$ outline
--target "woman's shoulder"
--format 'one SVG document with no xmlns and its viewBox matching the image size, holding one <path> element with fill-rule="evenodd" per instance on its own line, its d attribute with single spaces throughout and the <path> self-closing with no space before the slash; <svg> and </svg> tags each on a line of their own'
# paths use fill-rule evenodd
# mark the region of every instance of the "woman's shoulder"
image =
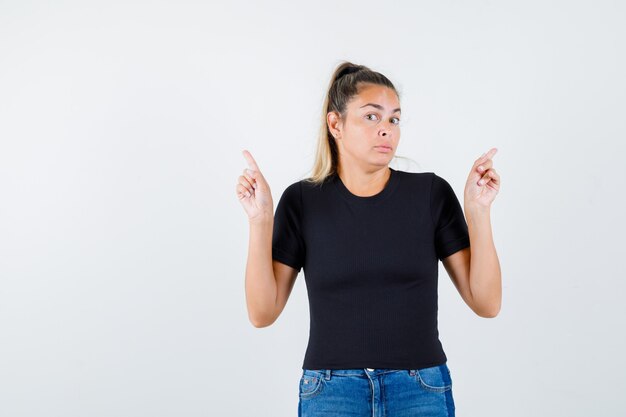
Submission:
<svg viewBox="0 0 626 417">
<path fill-rule="evenodd" d="M 395 170 L 398 175 L 404 176 L 413 179 L 417 180 L 422 179 L 427 179 L 434 175 L 434 172 L 416 172 L 399 170 Z"/>
<path fill-rule="evenodd" d="M 396 174 L 408 185 L 418 185 L 429 184 L 433 181 L 433 177 L 437 175 L 433 172 L 428 171 L 426 172 L 412 172 L 408 171 L 396 170 Z"/>
<path fill-rule="evenodd" d="M 300 188 L 300 192 L 319 192 L 330 186 L 331 183 L 335 180 L 336 174 L 329 174 L 322 179 L 314 179 L 310 177 L 306 177 L 294 182 L 291 186 Z"/>
<path fill-rule="evenodd" d="M 444 185 L 448 183 L 444 176 L 439 175 L 435 172 L 431 171 L 421 172 L 415 172 L 397 171 L 400 175 L 410 181 L 417 182 L 426 182 L 433 185 L 438 186 Z"/>
<path fill-rule="evenodd" d="M 301 200 L 303 195 L 309 195 L 313 193 L 320 192 L 329 188 L 332 181 L 332 176 L 329 176 L 321 182 L 314 182 L 309 178 L 307 177 L 290 182 L 284 189 L 282 193 L 283 198 L 294 200 Z"/>
</svg>

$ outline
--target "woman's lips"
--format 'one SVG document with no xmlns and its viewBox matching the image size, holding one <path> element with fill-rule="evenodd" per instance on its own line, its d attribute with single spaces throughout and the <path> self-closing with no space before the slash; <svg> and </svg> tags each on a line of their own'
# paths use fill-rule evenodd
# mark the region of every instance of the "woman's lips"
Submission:
<svg viewBox="0 0 626 417">
<path fill-rule="evenodd" d="M 383 146 L 376 146 L 375 149 L 380 152 L 387 153 L 391 152 L 392 148 L 391 147 Z"/>
</svg>

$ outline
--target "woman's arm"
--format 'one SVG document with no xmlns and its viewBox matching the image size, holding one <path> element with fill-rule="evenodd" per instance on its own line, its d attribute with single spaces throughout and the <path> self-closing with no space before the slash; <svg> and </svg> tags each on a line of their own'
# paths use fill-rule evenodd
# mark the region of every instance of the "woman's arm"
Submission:
<svg viewBox="0 0 626 417">
<path fill-rule="evenodd" d="M 465 186 L 464 210 L 469 233 L 470 247 L 457 252 L 441 260 L 462 297 L 474 312 L 482 317 L 495 317 L 500 312 L 502 297 L 501 270 L 493 239 L 490 215 L 490 207 L 500 189 L 500 176 L 494 171 L 492 157 L 497 153 L 497 148 L 492 148 L 474 162 Z"/>
<path fill-rule="evenodd" d="M 265 221 L 250 222 L 250 237 L 245 281 L 247 309 L 250 321 L 256 327 L 266 327 L 274 323 L 284 309 L 295 283 L 299 271 L 290 266 L 272 259 L 272 238 L 273 218 Z"/>
<path fill-rule="evenodd" d="M 499 261 L 493 240 L 490 216 L 490 209 L 472 208 L 465 207 L 465 211 L 470 239 L 470 248 L 469 285 L 475 311 L 481 312 L 483 317 L 495 317 L 501 309 L 502 290 L 501 281 L 501 271 Z"/>
<path fill-rule="evenodd" d="M 495 246 L 493 241 L 490 217 L 490 208 L 500 189 L 501 185 L 500 177 L 493 167 L 493 158 L 498 148 L 492 148 L 474 162 L 466 183 L 464 194 L 464 208 L 470 239 L 471 259 L 470 263 L 469 280 L 470 289 L 476 310 L 483 312 L 489 317 L 494 317 L 500 312 L 502 295 L 501 282 L 501 272 Z"/>
<path fill-rule="evenodd" d="M 274 321 L 277 289 L 273 268 L 272 249 L 273 216 L 250 221 L 249 234 L 248 256 L 246 265 L 245 282 L 246 300 L 249 319 L 255 327 L 265 327 Z"/>
<path fill-rule="evenodd" d="M 291 268 L 284 268 L 276 267 L 272 254 L 272 243 L 274 219 L 273 201 L 270 188 L 253 157 L 248 150 L 244 150 L 243 154 L 247 161 L 249 168 L 244 170 L 243 174 L 239 177 L 236 189 L 239 200 L 248 215 L 250 230 L 245 280 L 246 301 L 249 319 L 255 327 L 265 327 L 274 322 L 284 306 L 293 282 Z"/>
</svg>

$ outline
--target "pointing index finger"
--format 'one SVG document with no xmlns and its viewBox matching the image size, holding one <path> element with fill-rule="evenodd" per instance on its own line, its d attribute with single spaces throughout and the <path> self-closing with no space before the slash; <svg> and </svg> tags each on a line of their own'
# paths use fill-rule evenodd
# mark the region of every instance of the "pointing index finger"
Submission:
<svg viewBox="0 0 626 417">
<path fill-rule="evenodd" d="M 497 148 L 491 148 L 489 151 L 484 154 L 483 155 L 480 159 L 481 162 L 485 162 L 484 161 L 492 158 L 498 150 Z"/>
<path fill-rule="evenodd" d="M 250 169 L 257 171 L 260 171 L 256 162 L 249 151 L 245 150 L 242 151 L 243 155 L 246 159 L 247 162 Z"/>
</svg>

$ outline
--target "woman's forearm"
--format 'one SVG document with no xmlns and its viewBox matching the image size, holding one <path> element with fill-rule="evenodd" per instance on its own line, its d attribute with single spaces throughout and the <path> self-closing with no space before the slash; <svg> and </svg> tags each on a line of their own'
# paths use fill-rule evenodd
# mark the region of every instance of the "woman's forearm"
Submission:
<svg viewBox="0 0 626 417">
<path fill-rule="evenodd" d="M 476 309 L 488 317 L 494 317 L 500 312 L 502 295 L 501 274 L 500 265 L 493 240 L 489 208 L 476 208 L 464 207 L 469 231 L 471 256 L 470 265 L 470 287 L 473 301 Z"/>
<path fill-rule="evenodd" d="M 246 298 L 249 320 L 257 327 L 262 327 L 273 321 L 275 312 L 277 287 L 273 269 L 272 254 L 272 237 L 274 216 L 249 222 L 249 243 L 245 277 L 245 284 Z"/>
</svg>

